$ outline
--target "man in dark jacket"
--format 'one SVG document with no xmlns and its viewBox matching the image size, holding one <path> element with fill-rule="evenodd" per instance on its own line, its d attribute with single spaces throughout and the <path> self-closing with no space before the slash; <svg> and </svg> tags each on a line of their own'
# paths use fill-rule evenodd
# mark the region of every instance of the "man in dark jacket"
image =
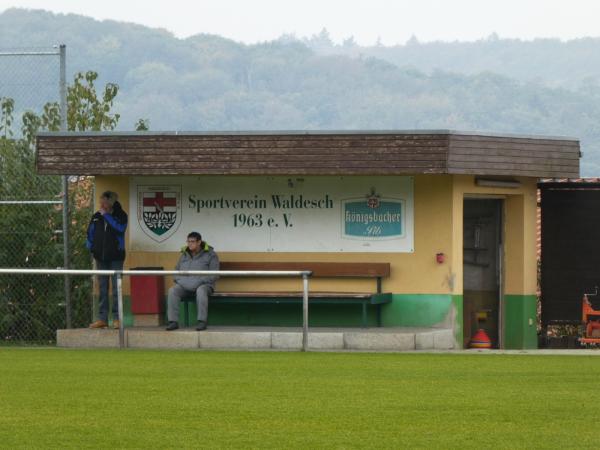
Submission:
<svg viewBox="0 0 600 450">
<path fill-rule="evenodd" d="M 118 201 L 118 193 L 107 191 L 101 195 L 99 209 L 93 216 L 88 227 L 86 245 L 93 255 L 98 270 L 122 270 L 125 257 L 125 232 L 127 227 L 128 217 Z M 90 325 L 90 328 L 107 328 L 109 304 L 108 296 L 109 284 L 109 276 L 99 276 L 99 312 L 98 319 Z M 113 328 L 119 328 L 117 280 L 116 274 L 112 279 L 112 292 L 113 302 L 112 306 Z"/>
<path fill-rule="evenodd" d="M 178 329 L 179 306 L 181 298 L 187 295 L 196 295 L 198 325 L 196 329 L 200 331 L 206 329 L 207 325 L 208 299 L 213 290 L 218 276 L 182 275 L 174 276 L 175 285 L 168 290 L 168 322 L 167 331 Z M 219 270 L 219 259 L 213 248 L 203 241 L 201 235 L 196 232 L 191 232 L 187 237 L 187 245 L 184 249 L 176 266 L 175 270 Z"/>
</svg>

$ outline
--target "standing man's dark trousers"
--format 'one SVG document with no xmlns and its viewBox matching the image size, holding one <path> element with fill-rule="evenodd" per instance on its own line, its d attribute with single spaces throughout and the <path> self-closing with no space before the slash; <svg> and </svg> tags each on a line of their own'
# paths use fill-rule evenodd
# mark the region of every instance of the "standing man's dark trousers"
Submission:
<svg viewBox="0 0 600 450">
<path fill-rule="evenodd" d="M 169 322 L 179 322 L 179 305 L 182 297 L 195 294 L 197 307 L 197 321 L 207 322 L 208 304 L 209 295 L 213 292 L 213 288 L 209 285 L 200 285 L 195 291 L 188 291 L 178 284 L 176 284 L 168 290 L 168 318 Z"/>
<path fill-rule="evenodd" d="M 107 275 L 103 276 L 98 276 L 99 284 L 99 292 L 100 296 L 99 301 L 99 319 L 108 322 L 109 301 L 108 297 L 109 285 L 109 278 L 111 278 L 112 290 L 112 316 L 113 320 L 119 320 L 118 307 L 117 275 L 111 277 Z M 107 261 L 105 262 L 96 260 L 96 266 L 97 270 L 123 270 L 123 261 Z"/>
</svg>

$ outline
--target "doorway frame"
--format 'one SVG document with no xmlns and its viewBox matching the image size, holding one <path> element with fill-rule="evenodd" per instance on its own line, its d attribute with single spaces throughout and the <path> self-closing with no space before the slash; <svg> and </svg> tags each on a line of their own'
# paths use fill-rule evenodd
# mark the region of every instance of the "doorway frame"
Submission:
<svg viewBox="0 0 600 450">
<path fill-rule="evenodd" d="M 504 349 L 505 337 L 505 328 L 504 324 L 505 310 L 504 291 L 505 293 L 505 254 L 506 232 L 506 203 L 507 195 L 494 194 L 463 193 L 462 206 L 462 228 L 464 230 L 465 202 L 467 200 L 499 200 L 499 238 L 500 244 L 498 250 L 497 272 L 498 276 L 498 349 Z M 464 248 L 464 243 L 463 232 L 460 237 L 463 241 L 461 246 L 462 252 L 463 299 L 464 299 Z"/>
</svg>

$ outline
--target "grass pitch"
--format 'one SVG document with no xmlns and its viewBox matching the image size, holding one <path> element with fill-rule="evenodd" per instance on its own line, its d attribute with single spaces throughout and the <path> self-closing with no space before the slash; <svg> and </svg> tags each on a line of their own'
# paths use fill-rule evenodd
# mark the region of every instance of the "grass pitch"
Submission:
<svg viewBox="0 0 600 450">
<path fill-rule="evenodd" d="M 86 448 L 265 447 L 344 448 L 355 447 L 492 448 L 598 448 L 597 401 L 600 397 L 600 356 L 556 356 L 413 354 L 226 352 L 85 350 L 0 348 L 0 448 Z"/>
</svg>

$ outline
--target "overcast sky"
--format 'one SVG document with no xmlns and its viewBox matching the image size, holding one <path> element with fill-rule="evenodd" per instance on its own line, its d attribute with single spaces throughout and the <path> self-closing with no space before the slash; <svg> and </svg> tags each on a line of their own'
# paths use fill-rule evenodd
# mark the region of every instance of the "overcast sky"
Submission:
<svg viewBox="0 0 600 450">
<path fill-rule="evenodd" d="M 95 1 L 73 0 L 0 0 L 0 11 L 13 7 L 44 9 L 60 13 L 76 13 L 100 19 L 112 19 L 168 29 L 180 38 L 199 33 L 213 33 L 248 43 L 274 39 L 285 33 L 293 33 L 300 37 L 309 36 L 327 28 L 335 42 L 351 36 L 361 44 L 373 44 L 379 36 L 384 45 L 403 43 L 414 34 L 421 41 L 444 40 L 476 40 L 496 32 L 501 37 L 529 39 L 537 37 L 557 37 L 565 40 L 579 37 L 600 35 L 600 0 L 376 0 L 177 0 L 162 1 L 150 0 L 107 0 Z"/>
</svg>

